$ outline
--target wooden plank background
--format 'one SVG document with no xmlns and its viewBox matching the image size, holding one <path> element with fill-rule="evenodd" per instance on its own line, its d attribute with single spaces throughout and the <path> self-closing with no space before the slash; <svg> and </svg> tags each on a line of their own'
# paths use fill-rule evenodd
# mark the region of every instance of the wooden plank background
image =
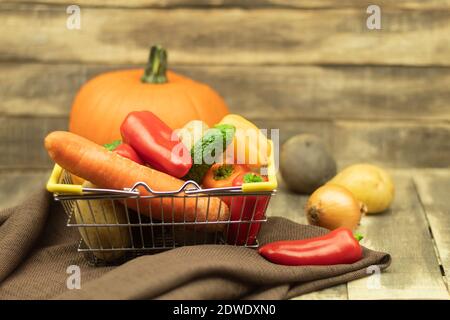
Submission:
<svg viewBox="0 0 450 320">
<path fill-rule="evenodd" d="M 337 2 L 333 0 L 253 0 L 249 1 L 235 0 L 127 0 L 78 0 L 77 4 L 85 6 L 98 7 L 96 6 L 106 7 L 133 8 L 160 8 L 195 7 L 201 8 L 210 7 L 230 7 L 253 8 L 261 8 L 265 7 L 274 8 L 298 8 L 303 9 L 308 8 L 312 9 L 341 8 L 367 7 L 368 5 L 373 4 L 373 1 L 365 0 L 341 0 Z M 450 1 L 446 0 L 429 0 L 425 1 L 409 0 L 399 0 L 395 1 L 387 0 L 377 0 L 376 3 L 384 8 L 391 8 L 414 9 L 424 10 L 431 9 L 446 9 L 450 8 Z M 39 3 L 56 4 L 66 4 L 67 0 L 40 0 Z M 30 0 L 12 0 L 4 2 L 15 3 L 30 3 Z"/>
<path fill-rule="evenodd" d="M 247 10 L 241 8 L 173 9 L 153 10 L 87 7 L 82 9 L 82 25 L 80 30 L 67 30 L 65 6 L 18 5 L 5 3 L 1 5 L 0 18 L 4 23 L 2 30 L 2 45 L 0 49 L 0 60 L 21 59 L 50 62 L 61 61 L 80 61 L 86 63 L 141 63 L 147 55 L 149 43 L 161 43 L 170 49 L 171 59 L 176 64 L 260 65 L 265 64 L 340 64 L 411 65 L 439 65 L 448 66 L 450 62 L 448 35 L 450 31 L 450 10 L 403 10 L 386 8 L 383 12 L 384 27 L 382 31 L 368 31 L 365 22 L 367 15 L 364 7 L 338 9 L 306 10 L 260 8 Z"/>
<path fill-rule="evenodd" d="M 224 97 L 233 112 L 238 112 L 266 128 L 279 128 L 282 141 L 297 133 L 312 132 L 322 136 L 334 153 L 340 165 L 361 161 L 368 161 L 391 167 L 448 167 L 450 163 L 450 41 L 450 6 L 448 1 L 381 1 L 383 30 L 369 31 L 365 25 L 367 3 L 363 1 L 344 1 L 339 6 L 331 1 L 261 1 L 249 2 L 229 1 L 97 1 L 81 2 L 81 30 L 68 30 L 65 26 L 67 1 L 7 1 L 0 3 L 0 18 L 3 23 L 0 33 L 0 139 L 0 146 L 7 151 L 0 156 L 0 168 L 48 168 L 51 164 L 42 147 L 42 139 L 48 131 L 66 128 L 71 102 L 78 88 L 90 78 L 103 71 L 126 67 L 138 67 L 144 65 L 149 44 L 159 42 L 168 48 L 171 67 L 179 72 L 211 85 Z"/>
</svg>

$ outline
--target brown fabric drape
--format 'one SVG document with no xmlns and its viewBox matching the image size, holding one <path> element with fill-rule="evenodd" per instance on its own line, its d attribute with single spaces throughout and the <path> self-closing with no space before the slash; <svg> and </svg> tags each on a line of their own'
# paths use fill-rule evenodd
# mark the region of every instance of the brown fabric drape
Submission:
<svg viewBox="0 0 450 320">
<path fill-rule="evenodd" d="M 31 196 L 28 201 L 16 207 L 0 211 L 0 299 L 285 299 L 367 276 L 367 266 L 379 265 L 382 270 L 389 266 L 391 258 L 385 253 L 364 249 L 364 258 L 358 262 L 351 265 L 286 267 L 273 264 L 260 257 L 255 250 L 239 247 L 220 245 L 187 246 L 157 254 L 139 257 L 117 267 L 94 267 L 89 265 L 82 254 L 75 252 L 80 238 L 77 229 L 65 227 L 67 217 L 63 212 L 61 204 L 53 202 L 50 194 L 43 190 Z M 278 240 L 307 238 L 323 234 L 328 231 L 317 227 L 297 224 L 284 218 L 272 217 L 262 228 L 259 239 L 262 244 Z M 66 270 L 69 265 L 78 265 L 81 269 L 81 289 L 68 289 L 66 283 L 68 276 Z"/>
</svg>

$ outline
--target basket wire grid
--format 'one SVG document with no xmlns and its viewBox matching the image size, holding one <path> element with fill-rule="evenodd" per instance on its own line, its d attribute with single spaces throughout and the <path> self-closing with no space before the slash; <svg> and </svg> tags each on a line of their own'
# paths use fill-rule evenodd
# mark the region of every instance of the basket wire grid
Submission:
<svg viewBox="0 0 450 320">
<path fill-rule="evenodd" d="M 154 191 L 144 183 L 138 182 L 129 189 L 123 190 L 83 188 L 84 194 L 54 193 L 55 200 L 61 203 L 68 217 L 67 226 L 78 228 L 82 237 L 78 247 L 78 252 L 83 252 L 90 263 L 96 265 L 119 264 L 129 259 L 140 255 L 163 251 L 186 245 L 213 244 L 226 244 L 250 247 L 258 247 L 256 236 L 262 223 L 267 221 L 266 212 L 270 199 L 276 190 L 266 191 L 244 192 L 240 188 L 231 187 L 216 189 L 203 189 L 193 181 L 188 181 L 178 190 L 167 192 Z M 200 198 L 206 198 L 206 218 L 198 220 L 197 205 Z M 186 219 L 186 201 L 195 199 L 194 219 Z M 175 220 L 174 201 L 183 201 L 183 219 Z M 58 182 L 64 185 L 73 185 L 71 175 L 63 170 Z M 153 216 L 152 204 L 159 201 L 161 219 L 156 220 Z M 210 204 L 212 197 L 220 198 L 218 212 L 211 212 Z M 225 214 L 225 201 L 229 206 L 227 219 L 221 219 L 221 215 Z M 139 190 L 140 186 L 148 190 L 147 195 L 141 196 Z M 231 211 L 235 212 L 240 210 L 238 219 L 232 218 Z M 148 200 L 148 205 L 143 206 L 143 200 Z M 209 214 L 218 218 L 208 219 Z M 167 206 L 167 201 L 171 210 L 166 210 Z M 252 216 L 247 216 L 249 210 Z M 132 201 L 135 205 L 131 206 Z"/>
</svg>

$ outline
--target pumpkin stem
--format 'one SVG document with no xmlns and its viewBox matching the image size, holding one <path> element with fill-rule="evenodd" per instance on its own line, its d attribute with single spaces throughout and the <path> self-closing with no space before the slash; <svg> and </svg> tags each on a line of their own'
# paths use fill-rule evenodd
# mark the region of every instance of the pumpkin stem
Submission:
<svg viewBox="0 0 450 320">
<path fill-rule="evenodd" d="M 156 84 L 167 83 L 166 69 L 167 71 L 167 51 L 159 45 L 156 45 L 151 47 L 150 51 L 149 60 L 145 69 L 144 75 L 142 76 L 141 81 L 145 83 L 151 83 Z"/>
</svg>

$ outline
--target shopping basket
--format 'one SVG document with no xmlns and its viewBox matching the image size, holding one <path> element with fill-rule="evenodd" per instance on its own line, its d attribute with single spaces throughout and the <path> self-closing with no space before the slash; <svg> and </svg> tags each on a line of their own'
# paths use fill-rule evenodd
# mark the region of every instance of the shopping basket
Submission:
<svg viewBox="0 0 450 320">
<path fill-rule="evenodd" d="M 258 247 L 257 237 L 261 224 L 267 221 L 266 212 L 271 197 L 276 191 L 277 184 L 272 142 L 270 142 L 272 151 L 266 168 L 267 182 L 245 183 L 241 186 L 207 189 L 203 189 L 194 181 L 186 181 L 179 190 L 163 191 L 152 190 L 148 185 L 142 182 L 138 182 L 124 190 L 93 188 L 72 183 L 72 175 L 56 164 L 47 183 L 47 190 L 53 193 L 54 200 L 61 203 L 68 218 L 67 227 L 77 227 L 82 237 L 78 246 L 78 251 L 84 253 L 89 262 L 95 265 L 118 264 L 140 255 L 163 251 L 186 245 L 215 244 L 224 244 L 249 247 Z M 187 201 L 195 201 L 194 218 L 187 219 L 184 211 L 182 220 L 174 220 L 174 201 L 182 201 L 184 207 Z M 201 199 L 207 202 L 206 219 L 197 219 L 197 203 Z M 221 199 L 217 212 L 211 212 L 210 202 L 213 197 Z M 159 219 L 154 218 L 155 202 L 160 202 L 158 215 Z M 146 189 L 145 195 L 140 194 L 142 187 Z M 222 216 L 225 212 L 229 212 L 225 220 Z M 208 215 L 217 218 L 208 220 Z"/>
</svg>

